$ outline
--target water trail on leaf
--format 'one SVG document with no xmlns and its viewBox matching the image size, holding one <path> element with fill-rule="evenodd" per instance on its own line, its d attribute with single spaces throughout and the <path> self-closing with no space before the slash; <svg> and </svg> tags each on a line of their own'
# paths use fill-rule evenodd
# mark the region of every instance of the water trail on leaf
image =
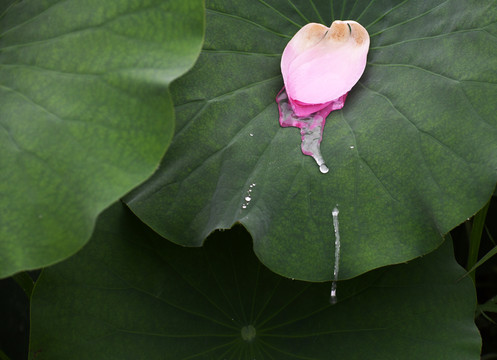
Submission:
<svg viewBox="0 0 497 360">
<path fill-rule="evenodd" d="M 313 157 L 319 167 L 320 173 L 327 173 L 329 170 L 325 163 L 320 150 L 320 144 L 322 139 L 322 135 L 325 123 L 326 116 L 323 117 L 319 112 L 313 113 L 306 117 L 298 117 L 293 111 L 288 99 L 287 92 L 283 89 L 276 97 L 280 115 L 279 120 L 281 127 L 289 127 L 291 126 L 300 128 L 301 138 L 302 143 L 301 146 L 302 153 Z"/>
<path fill-rule="evenodd" d="M 282 127 L 296 127 L 300 129 L 302 143 L 301 148 L 303 154 L 313 157 L 319 167 L 320 171 L 325 175 L 329 170 L 321 153 L 320 147 L 327 116 L 333 111 L 343 108 L 347 96 L 347 92 L 338 98 L 322 104 L 315 104 L 299 105 L 301 109 L 307 105 L 307 110 L 301 113 L 309 113 L 306 111 L 315 111 L 306 116 L 297 116 L 292 106 L 292 104 L 286 92 L 285 87 L 276 95 L 276 101 L 278 105 L 279 113 L 279 122 Z"/>
<path fill-rule="evenodd" d="M 330 299 L 331 304 L 337 304 L 337 285 L 339 268 L 340 250 L 340 243 L 339 222 L 338 218 L 339 212 L 338 207 L 335 207 L 332 213 L 333 219 L 333 223 L 335 238 L 335 260 L 334 265 L 333 280 L 331 288 Z"/>
</svg>

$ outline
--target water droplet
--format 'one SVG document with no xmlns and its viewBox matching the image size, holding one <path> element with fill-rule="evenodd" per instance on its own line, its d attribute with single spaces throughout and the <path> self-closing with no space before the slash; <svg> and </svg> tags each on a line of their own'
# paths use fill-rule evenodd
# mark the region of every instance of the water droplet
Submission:
<svg viewBox="0 0 497 360">
<path fill-rule="evenodd" d="M 332 289 L 329 301 L 331 305 L 334 305 L 338 302 L 336 294 L 336 289 Z M 335 282 L 332 285 L 337 283 Z"/>
<path fill-rule="evenodd" d="M 248 134 L 252 137 L 255 135 L 252 133 Z"/>
<path fill-rule="evenodd" d="M 333 276 L 332 287 L 331 285 L 330 302 L 332 304 L 336 304 L 337 300 L 337 285 L 339 268 L 340 250 L 340 241 L 339 224 L 339 220 L 338 218 L 339 214 L 338 205 L 332 210 L 333 224 L 335 239 L 335 258 Z"/>
<path fill-rule="evenodd" d="M 246 209 L 251 201 L 252 200 L 252 196 L 251 193 L 256 184 L 255 183 L 251 183 L 253 184 L 250 184 L 248 189 L 247 190 L 245 195 L 243 204 L 242 205 L 242 209 Z"/>
<path fill-rule="evenodd" d="M 350 145 L 350 149 L 354 149 L 356 147 L 354 145 Z"/>
</svg>

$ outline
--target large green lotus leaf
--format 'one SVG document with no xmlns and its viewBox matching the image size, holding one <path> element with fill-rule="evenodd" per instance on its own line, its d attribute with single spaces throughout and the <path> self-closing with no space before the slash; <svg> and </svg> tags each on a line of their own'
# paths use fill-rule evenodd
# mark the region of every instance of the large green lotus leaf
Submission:
<svg viewBox="0 0 497 360">
<path fill-rule="evenodd" d="M 102 214 L 93 237 L 81 252 L 62 263 L 44 270 L 32 295 L 30 359 L 56 359 L 330 359 L 416 359 L 479 360 L 480 338 L 473 319 L 476 300 L 474 288 L 469 278 L 458 280 L 465 271 L 454 262 L 450 242 L 428 256 L 408 263 L 374 271 L 362 276 L 338 284 L 338 304 L 329 304 L 330 283 L 309 283 L 287 279 L 270 271 L 260 263 L 251 250 L 250 235 L 241 227 L 212 236 L 203 248 L 185 248 L 165 241 L 147 228 L 118 203 Z"/>
<path fill-rule="evenodd" d="M 442 235 L 475 213 L 490 197 L 497 178 L 497 41 L 497 2 L 454 0 L 440 1 L 335 1 L 333 12 L 328 1 L 294 0 L 238 1 L 207 1 L 207 24 L 204 48 L 196 66 L 173 86 L 172 93 L 176 104 L 178 130 L 158 172 L 146 183 L 125 199 L 131 209 L 152 228 L 173 242 L 190 246 L 200 246 L 208 234 L 217 228 L 230 228 L 234 223 L 241 222 L 253 236 L 255 252 L 264 264 L 279 274 L 300 279 L 320 281 L 332 279 L 334 246 L 332 212 L 338 205 L 342 247 L 340 277 L 346 279 L 380 266 L 405 261 L 432 251 L 442 242 Z M 321 149 L 331 172 L 322 175 L 312 158 L 301 154 L 299 129 L 279 127 L 275 96 L 282 87 L 279 64 L 281 52 L 293 34 L 309 20 L 331 24 L 332 18 L 353 19 L 363 24 L 371 34 L 371 47 L 365 74 L 349 94 L 344 110 L 332 112 L 327 120 Z"/>
<path fill-rule="evenodd" d="M 90 237 L 97 215 L 106 207 L 153 173 L 171 140 L 174 128 L 174 110 L 168 88 L 171 81 L 189 69 L 198 56 L 203 38 L 204 10 L 202 0 L 148 0 L 144 1 L 122 0 L 99 1 L 91 0 L 2 1 L 0 26 L 0 277 L 22 270 L 48 265 L 67 257 L 79 249 Z"/>
</svg>

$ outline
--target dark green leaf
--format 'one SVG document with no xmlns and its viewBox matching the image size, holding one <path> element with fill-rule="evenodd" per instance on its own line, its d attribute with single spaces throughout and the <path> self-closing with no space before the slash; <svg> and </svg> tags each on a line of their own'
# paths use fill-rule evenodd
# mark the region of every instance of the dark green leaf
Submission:
<svg viewBox="0 0 497 360">
<path fill-rule="evenodd" d="M 490 205 L 490 201 L 488 201 L 486 205 L 474 216 L 471 225 L 471 231 L 469 237 L 469 244 L 468 257 L 466 267 L 467 271 L 468 270 L 467 274 L 475 281 L 475 274 L 474 270 L 480 265 L 484 262 L 478 262 L 478 257 L 482 235 L 488 210 Z"/>
<path fill-rule="evenodd" d="M 168 88 L 170 82 L 189 69 L 197 58 L 203 37 L 204 10 L 202 0 L 116 0 L 104 1 L 82 0 L 27 0 L 1 2 L 0 22 L 0 278 L 21 270 L 49 265 L 76 252 L 90 237 L 97 215 L 106 207 L 153 173 L 171 140 L 174 128 L 174 112 Z"/>
<path fill-rule="evenodd" d="M 497 73 L 497 6 L 496 2 L 459 0 L 415 1 L 364 0 L 336 1 L 332 10 L 328 0 L 271 0 L 245 1 L 213 0 L 207 2 L 207 27 L 204 48 L 196 66 L 172 88 L 177 114 L 178 131 L 159 171 L 146 183 L 125 199 L 131 209 L 152 228 L 173 242 L 198 247 L 214 229 L 227 228 L 240 221 L 253 236 L 255 253 L 271 270 L 289 277 L 318 281 L 332 279 L 333 235 L 331 212 L 338 204 L 342 237 L 341 278 L 349 278 L 383 265 L 402 262 L 432 251 L 442 242 L 442 235 L 476 213 L 490 197 L 497 179 Z M 322 19 L 329 26 L 333 18 L 354 19 L 365 25 L 371 36 L 369 61 L 362 79 L 349 94 L 344 110 L 331 113 L 327 122 L 321 148 L 330 172 L 322 175 L 311 157 L 301 155 L 299 130 L 279 127 L 275 96 L 282 86 L 279 64 L 281 52 L 293 34 L 304 24 Z"/>
<path fill-rule="evenodd" d="M 0 359 L 3 360 L 10 360 L 10 359 L 0 348 Z"/>
<path fill-rule="evenodd" d="M 472 268 L 468 270 L 467 274 L 471 273 L 477 269 L 478 267 L 482 265 L 488 260 L 497 254 L 497 246 L 495 246 L 482 257 Z"/>
<path fill-rule="evenodd" d="M 14 274 L 12 277 L 22 289 L 26 295 L 28 299 L 30 299 L 34 286 L 34 282 L 32 277 L 26 272 L 21 272 Z"/>
<path fill-rule="evenodd" d="M 485 303 L 478 306 L 478 310 L 482 312 L 492 312 L 497 313 L 497 297 L 495 297 L 490 299 L 486 302 Z"/>
<path fill-rule="evenodd" d="M 378 270 L 338 284 L 338 304 L 329 305 L 330 283 L 307 283 L 280 277 L 263 266 L 250 250 L 250 236 L 240 227 L 212 236 L 203 248 L 183 248 L 163 240 L 117 204 L 101 215 L 93 238 L 81 252 L 62 263 L 44 270 L 33 292 L 30 355 L 35 360 L 51 359 L 255 359 L 404 359 L 470 360 L 479 358 L 480 344 L 479 334 L 473 322 L 475 297 L 472 281 L 468 278 L 456 281 L 464 271 L 455 263 L 449 241 L 434 253 L 409 263 Z"/>
</svg>

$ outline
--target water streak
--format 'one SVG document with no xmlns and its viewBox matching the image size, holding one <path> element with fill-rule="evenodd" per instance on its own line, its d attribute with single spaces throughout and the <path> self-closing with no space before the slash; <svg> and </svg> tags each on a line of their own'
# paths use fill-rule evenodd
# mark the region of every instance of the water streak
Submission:
<svg viewBox="0 0 497 360">
<path fill-rule="evenodd" d="M 276 98 L 279 111 L 279 122 L 282 127 L 296 127 L 300 129 L 302 143 L 301 148 L 303 154 L 313 157 L 319 167 L 319 170 L 324 174 L 330 170 L 326 165 L 320 150 L 320 146 L 326 119 L 330 112 L 342 108 L 344 104 L 347 94 L 343 95 L 339 98 L 325 104 L 321 104 L 321 108 L 316 107 L 317 111 L 306 116 L 300 116 L 296 115 L 288 98 L 284 87 L 278 94 Z"/>
<path fill-rule="evenodd" d="M 295 115 L 288 100 L 288 97 L 285 91 L 281 91 L 276 98 L 280 113 L 280 125 L 283 127 L 287 127 L 291 126 L 300 128 L 301 138 L 302 143 L 301 146 L 302 153 L 313 157 L 322 173 L 327 173 L 329 170 L 325 163 L 320 150 L 320 144 L 322 139 L 322 135 L 326 119 L 317 113 L 312 114 L 306 117 L 299 117 Z"/>
<path fill-rule="evenodd" d="M 331 288 L 330 299 L 331 304 L 337 304 L 337 285 L 339 268 L 340 250 L 340 243 L 339 222 L 338 218 L 339 212 L 338 207 L 335 207 L 332 213 L 333 219 L 333 223 L 335 238 L 335 260 L 334 265 L 333 280 Z"/>
</svg>

